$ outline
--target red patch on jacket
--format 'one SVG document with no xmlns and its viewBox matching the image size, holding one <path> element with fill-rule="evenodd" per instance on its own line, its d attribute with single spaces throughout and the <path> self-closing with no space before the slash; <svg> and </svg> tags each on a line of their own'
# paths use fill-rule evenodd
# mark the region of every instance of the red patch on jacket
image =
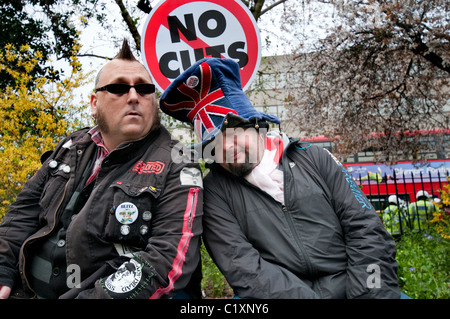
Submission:
<svg viewBox="0 0 450 319">
<path fill-rule="evenodd" d="M 155 174 L 159 174 L 164 170 L 165 166 L 164 162 L 156 161 L 150 162 L 138 161 L 134 167 L 131 170 L 139 174 L 147 174 L 151 173 Z"/>
</svg>

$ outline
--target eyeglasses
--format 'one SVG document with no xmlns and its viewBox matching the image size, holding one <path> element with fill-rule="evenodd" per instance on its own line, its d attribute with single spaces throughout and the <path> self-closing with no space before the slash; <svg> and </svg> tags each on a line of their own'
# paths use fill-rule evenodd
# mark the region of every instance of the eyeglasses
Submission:
<svg viewBox="0 0 450 319">
<path fill-rule="evenodd" d="M 137 93 L 144 95 L 151 94 L 155 92 L 155 85 L 150 83 L 143 83 L 139 84 L 131 85 L 120 83 L 112 83 L 114 84 L 109 84 L 105 86 L 98 88 L 97 87 L 94 91 L 96 92 L 101 91 L 106 91 L 113 94 L 117 94 L 120 95 L 128 93 L 131 88 L 134 87 Z"/>
</svg>

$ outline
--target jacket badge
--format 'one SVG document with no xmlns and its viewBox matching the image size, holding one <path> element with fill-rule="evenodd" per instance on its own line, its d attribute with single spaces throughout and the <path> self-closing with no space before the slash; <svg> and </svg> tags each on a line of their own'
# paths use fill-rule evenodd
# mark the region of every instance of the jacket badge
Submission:
<svg viewBox="0 0 450 319">
<path fill-rule="evenodd" d="M 135 222 L 138 217 L 138 210 L 136 206 L 132 203 L 128 202 L 123 202 L 125 203 L 121 203 L 116 209 L 115 214 L 116 219 L 122 224 L 125 225 L 133 224 L 131 223 Z"/>
<path fill-rule="evenodd" d="M 159 174 L 164 170 L 165 166 L 164 162 L 158 161 L 149 161 L 151 162 L 138 161 L 132 169 L 132 171 L 133 171 L 139 174 L 147 174 L 151 173 L 155 174 Z"/>
<path fill-rule="evenodd" d="M 109 276 L 104 282 L 104 287 L 108 290 L 113 293 L 119 294 L 128 293 L 136 288 L 140 282 L 142 277 L 142 269 L 143 265 L 131 258 L 130 261 L 126 262 L 119 267 L 117 271 Z"/>
<path fill-rule="evenodd" d="M 200 170 L 198 168 L 190 167 L 184 167 L 180 173 L 180 179 L 181 185 L 185 185 L 196 186 L 203 188 L 202 174 Z"/>
</svg>

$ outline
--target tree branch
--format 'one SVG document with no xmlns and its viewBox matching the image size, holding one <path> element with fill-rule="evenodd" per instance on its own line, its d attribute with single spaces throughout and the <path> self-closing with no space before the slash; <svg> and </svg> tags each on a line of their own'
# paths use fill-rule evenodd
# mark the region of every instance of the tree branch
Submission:
<svg viewBox="0 0 450 319">
<path fill-rule="evenodd" d="M 123 20 L 124 20 L 135 42 L 137 51 L 140 51 L 140 45 L 141 39 L 140 35 L 132 18 L 128 12 L 122 0 L 115 0 L 116 4 L 119 6 Z"/>
<path fill-rule="evenodd" d="M 91 57 L 98 58 L 106 60 L 111 60 L 112 58 L 104 56 L 100 56 L 100 55 L 85 53 L 87 54 L 78 54 L 77 57 Z"/>
<path fill-rule="evenodd" d="M 443 60 L 440 56 L 433 52 L 428 52 L 429 50 L 428 46 L 422 42 L 419 42 L 416 48 L 412 49 L 412 52 L 423 57 L 424 58 L 435 66 L 444 71 L 448 73 L 450 73 L 450 66 L 446 66 L 443 64 Z"/>
<path fill-rule="evenodd" d="M 421 36 L 422 36 L 421 32 L 415 32 L 415 35 L 412 37 L 417 46 L 411 50 L 413 53 L 421 56 L 438 68 L 450 74 L 450 66 L 445 66 L 441 57 L 435 53 L 429 51 L 429 47 L 423 42 Z M 396 25 L 404 29 L 408 33 L 414 30 L 413 26 L 403 22 L 397 19 Z"/>
<path fill-rule="evenodd" d="M 263 8 L 265 1 L 266 0 L 255 0 L 252 8 L 251 5 L 250 1 L 242 0 L 241 0 L 249 9 L 252 13 L 256 21 L 260 18 L 259 17 L 268 11 L 272 9 L 278 5 L 283 3 L 287 1 L 288 0 L 279 0 L 274 3 L 270 5 L 264 9 Z"/>
<path fill-rule="evenodd" d="M 281 4 L 287 1 L 288 0 L 280 0 L 267 7 L 263 10 L 261 10 L 260 15 L 259 14 L 258 18 L 262 15 L 268 11 Z"/>
</svg>

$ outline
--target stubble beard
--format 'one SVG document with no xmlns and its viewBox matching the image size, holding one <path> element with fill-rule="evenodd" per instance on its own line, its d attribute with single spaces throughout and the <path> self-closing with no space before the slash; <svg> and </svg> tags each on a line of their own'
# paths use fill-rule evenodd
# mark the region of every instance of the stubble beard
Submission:
<svg viewBox="0 0 450 319">
<path fill-rule="evenodd" d="M 110 128 L 108 124 L 104 115 L 103 109 L 98 109 L 97 114 L 98 115 L 94 117 L 95 123 L 99 128 L 103 135 L 104 134 L 109 134 L 110 130 Z M 161 123 L 160 115 L 158 110 L 159 109 L 155 108 L 152 119 L 152 126 L 150 130 L 156 129 L 160 127 Z"/>
<path fill-rule="evenodd" d="M 239 177 L 244 177 L 251 173 L 251 172 L 255 166 L 255 163 L 250 162 L 248 154 L 246 152 L 245 161 L 242 163 L 230 163 L 226 166 L 230 171 L 230 172 Z"/>
</svg>

